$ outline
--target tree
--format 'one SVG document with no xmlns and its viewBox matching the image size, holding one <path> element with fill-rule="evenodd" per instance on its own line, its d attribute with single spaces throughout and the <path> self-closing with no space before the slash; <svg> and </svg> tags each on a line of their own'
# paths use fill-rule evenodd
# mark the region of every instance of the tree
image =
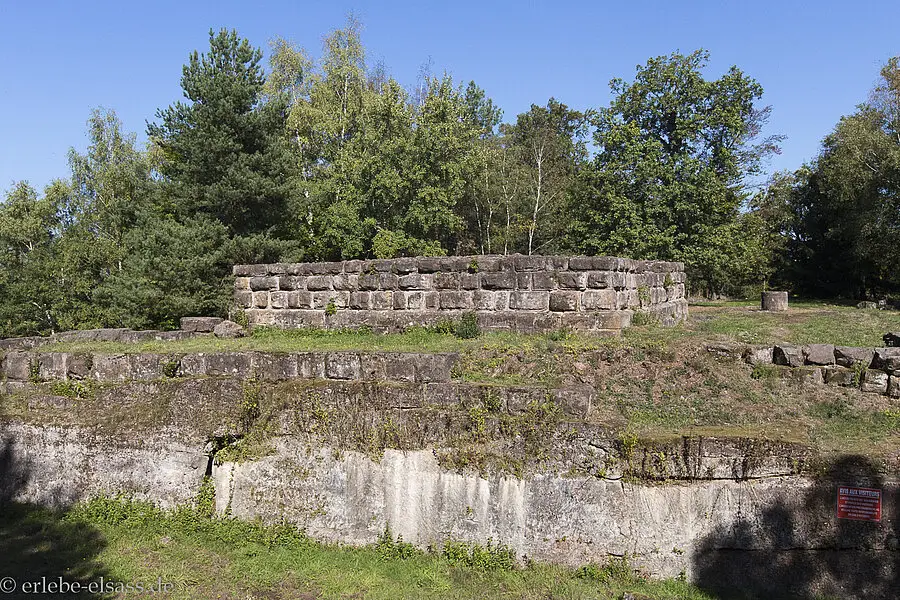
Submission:
<svg viewBox="0 0 900 600">
<path fill-rule="evenodd" d="M 53 273 L 56 262 L 54 254 L 61 221 L 60 211 L 54 194 L 45 194 L 42 198 L 27 182 L 17 182 L 6 195 L 4 202 L 0 206 L 0 335 L 5 337 L 37 334 L 55 331 L 58 327 L 54 308 L 59 295 L 63 290 L 54 282 Z"/>
<path fill-rule="evenodd" d="M 593 113 L 594 142 L 599 151 L 575 188 L 580 209 L 573 220 L 571 232 L 573 249 L 581 252 L 623 254 L 628 256 L 685 261 L 691 273 L 693 283 L 711 293 L 722 291 L 729 280 L 720 266 L 740 259 L 737 245 L 733 243 L 734 225 L 748 194 L 746 178 L 759 172 L 763 158 L 778 150 L 779 136 L 768 137 L 755 144 L 771 110 L 756 105 L 762 94 L 761 86 L 734 66 L 719 79 L 707 81 L 701 72 L 708 62 L 708 53 L 700 49 L 689 55 L 674 54 L 655 58 L 638 67 L 634 82 L 615 79 L 609 84 L 615 97 L 608 107 Z"/>
<path fill-rule="evenodd" d="M 284 98 L 277 96 L 266 102 L 262 101 L 264 77 L 259 63 L 263 54 L 234 32 L 223 30 L 217 33 L 210 32 L 210 49 L 208 54 L 193 53 L 184 68 L 181 83 L 187 103 L 179 102 L 156 113 L 160 123 L 148 124 L 148 136 L 161 150 L 163 160 L 160 169 L 168 184 L 167 194 L 175 213 L 183 220 L 204 216 L 219 220 L 234 234 L 242 235 L 264 231 L 278 224 L 287 205 L 292 167 L 285 132 L 286 108 Z"/>
<path fill-rule="evenodd" d="M 900 262 L 900 247 L 895 243 L 900 237 L 900 57 L 894 57 L 881 69 L 881 78 L 866 102 L 860 105 L 854 115 L 844 116 L 824 141 L 822 150 L 814 163 L 795 174 L 796 184 L 787 197 L 795 224 L 794 259 L 799 268 L 795 275 L 795 282 L 800 289 L 810 294 L 861 298 L 900 291 L 900 276 L 896 267 Z"/>
<path fill-rule="evenodd" d="M 516 158 L 525 169 L 528 184 L 522 199 L 524 203 L 525 217 L 523 226 L 526 236 L 525 250 L 529 255 L 537 251 L 544 251 L 548 245 L 560 242 L 558 238 L 564 230 L 564 202 L 566 194 L 578 169 L 586 154 L 584 139 L 585 115 L 551 98 L 545 107 L 533 105 L 529 111 L 518 116 L 516 123 L 505 131 Z"/>
</svg>

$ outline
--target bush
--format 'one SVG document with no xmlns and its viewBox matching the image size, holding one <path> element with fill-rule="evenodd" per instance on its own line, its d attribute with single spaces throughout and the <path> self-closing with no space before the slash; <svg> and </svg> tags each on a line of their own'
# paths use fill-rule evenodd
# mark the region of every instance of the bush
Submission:
<svg viewBox="0 0 900 600">
<path fill-rule="evenodd" d="M 474 312 L 470 312 L 463 315 L 455 325 L 453 333 L 457 338 L 464 339 L 472 339 L 482 335 L 477 320 L 477 316 Z"/>
</svg>

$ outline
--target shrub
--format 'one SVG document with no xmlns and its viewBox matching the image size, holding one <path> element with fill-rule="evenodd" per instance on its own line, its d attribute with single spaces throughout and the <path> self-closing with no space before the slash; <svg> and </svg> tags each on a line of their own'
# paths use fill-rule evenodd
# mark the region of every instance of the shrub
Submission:
<svg viewBox="0 0 900 600">
<path fill-rule="evenodd" d="M 474 312 L 470 312 L 463 315 L 455 325 L 453 333 L 457 338 L 464 339 L 472 339 L 481 335 L 481 331 L 477 321 L 477 316 Z"/>
</svg>

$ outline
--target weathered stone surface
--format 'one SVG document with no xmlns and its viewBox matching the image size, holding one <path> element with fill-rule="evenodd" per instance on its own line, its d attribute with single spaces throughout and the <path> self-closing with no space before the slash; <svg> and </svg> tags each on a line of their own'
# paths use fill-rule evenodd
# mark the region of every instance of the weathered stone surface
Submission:
<svg viewBox="0 0 900 600">
<path fill-rule="evenodd" d="M 788 293 L 784 291 L 763 291 L 761 298 L 761 309 L 767 311 L 786 311 L 788 308 Z"/>
<path fill-rule="evenodd" d="M 216 325 L 213 332 L 216 337 L 221 338 L 235 338 L 242 337 L 246 334 L 244 328 L 239 324 L 229 320 L 225 320 Z"/>
<path fill-rule="evenodd" d="M 881 369 L 885 371 L 893 371 L 900 370 L 900 347 L 891 347 L 887 348 L 876 348 L 874 351 L 874 357 L 872 363 L 872 367 L 876 369 Z"/>
<path fill-rule="evenodd" d="M 559 291 L 551 292 L 549 300 L 549 309 L 552 311 L 576 311 L 578 308 L 578 302 L 580 295 L 578 292 L 572 291 Z"/>
<path fill-rule="evenodd" d="M 750 347 L 746 348 L 743 354 L 744 359 L 749 365 L 768 364 L 773 364 L 773 348 L 770 346 L 763 346 L 761 347 Z"/>
<path fill-rule="evenodd" d="M 244 378 L 248 377 L 251 372 L 251 353 L 229 352 L 218 352 L 206 354 L 205 359 L 206 375 L 211 376 L 222 376 Z"/>
<path fill-rule="evenodd" d="M 861 388 L 863 392 L 871 392 L 883 394 L 887 393 L 889 378 L 888 374 L 882 371 L 868 369 L 863 374 Z"/>
<path fill-rule="evenodd" d="M 545 311 L 549 309 L 549 302 L 550 294 L 546 291 L 515 291 L 510 294 L 509 305 L 510 310 L 524 310 L 528 311 L 537 310 Z"/>
<path fill-rule="evenodd" d="M 617 305 L 617 295 L 615 290 L 608 289 L 602 290 L 587 290 L 582 294 L 581 305 L 584 310 L 614 310 Z"/>
<path fill-rule="evenodd" d="M 378 331 L 401 331 L 407 327 L 460 317 L 459 313 L 473 310 L 481 313 L 520 312 L 524 314 L 484 317 L 488 330 L 534 332 L 562 326 L 563 313 L 619 312 L 623 314 L 603 317 L 604 323 L 592 316 L 565 318 L 572 324 L 601 334 L 631 322 L 631 309 L 641 307 L 663 325 L 672 325 L 686 318 L 683 264 L 658 261 L 637 261 L 612 257 L 507 256 L 439 257 L 405 259 L 243 266 L 235 267 L 235 273 L 254 273 L 235 278 L 235 303 L 244 309 L 251 324 L 280 327 L 370 327 Z M 325 314 L 333 301 L 336 309 L 348 309 L 351 314 Z"/>
<path fill-rule="evenodd" d="M 497 272 L 495 273 L 484 273 L 481 277 L 481 284 L 484 289 L 489 290 L 506 290 L 515 289 L 517 280 L 516 274 L 512 272 Z"/>
<path fill-rule="evenodd" d="M 855 387 L 859 385 L 858 376 L 856 371 L 844 367 L 837 366 L 825 368 L 824 379 L 826 384 L 848 387 Z"/>
<path fill-rule="evenodd" d="M 876 302 L 868 301 L 863 301 L 856 304 L 856 308 L 860 309 L 871 310 L 875 310 L 878 308 L 878 304 Z"/>
<path fill-rule="evenodd" d="M 871 365 L 874 354 L 874 348 L 864 348 L 837 346 L 835 349 L 836 364 L 846 367 L 853 367 L 857 365 L 862 365 L 866 367 Z"/>
<path fill-rule="evenodd" d="M 355 353 L 345 352 L 333 352 L 325 355 L 325 377 L 330 379 L 355 380 L 361 378 L 361 365 L 359 355 Z"/>
<path fill-rule="evenodd" d="M 805 363 L 811 365 L 826 366 L 835 364 L 835 347 L 830 344 L 811 344 L 803 347 L 803 351 L 805 358 Z"/>
<path fill-rule="evenodd" d="M 891 397 L 894 398 L 900 398 L 900 374 L 895 374 L 890 376 L 887 394 Z"/>
<path fill-rule="evenodd" d="M 180 326 L 181 330 L 201 333 L 211 333 L 215 327 L 217 325 L 223 321 L 223 319 L 219 317 L 182 317 L 180 320 Z"/>
<path fill-rule="evenodd" d="M 802 348 L 797 346 L 785 345 L 776 345 L 773 350 L 773 360 L 774 364 L 783 365 L 794 367 L 799 367 L 803 365 L 805 360 Z"/>
</svg>

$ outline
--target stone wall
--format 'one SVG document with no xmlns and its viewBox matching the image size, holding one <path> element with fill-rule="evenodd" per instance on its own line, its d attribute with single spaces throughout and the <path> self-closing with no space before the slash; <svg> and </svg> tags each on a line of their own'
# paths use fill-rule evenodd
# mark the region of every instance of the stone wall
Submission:
<svg viewBox="0 0 900 600">
<path fill-rule="evenodd" d="M 432 257 L 322 263 L 235 265 L 235 305 L 245 310 L 251 324 L 282 327 L 353 328 L 367 326 L 377 330 L 392 331 L 458 317 L 467 312 L 475 312 L 481 329 L 488 331 L 538 332 L 566 328 L 574 330 L 615 333 L 630 325 L 636 311 L 645 312 L 665 325 L 673 325 L 687 316 L 684 266 L 680 263 L 635 260 L 611 257 L 509 256 Z"/>
<path fill-rule="evenodd" d="M 774 365 L 787 369 L 786 374 L 796 379 L 818 384 L 824 383 L 837 386 L 858 388 L 865 392 L 876 393 L 900 399 L 900 347 L 873 348 L 836 346 L 829 344 L 813 344 L 802 346 L 781 344 L 773 346 L 759 346 L 747 347 L 743 352 L 744 359 L 751 365 Z"/>
</svg>

